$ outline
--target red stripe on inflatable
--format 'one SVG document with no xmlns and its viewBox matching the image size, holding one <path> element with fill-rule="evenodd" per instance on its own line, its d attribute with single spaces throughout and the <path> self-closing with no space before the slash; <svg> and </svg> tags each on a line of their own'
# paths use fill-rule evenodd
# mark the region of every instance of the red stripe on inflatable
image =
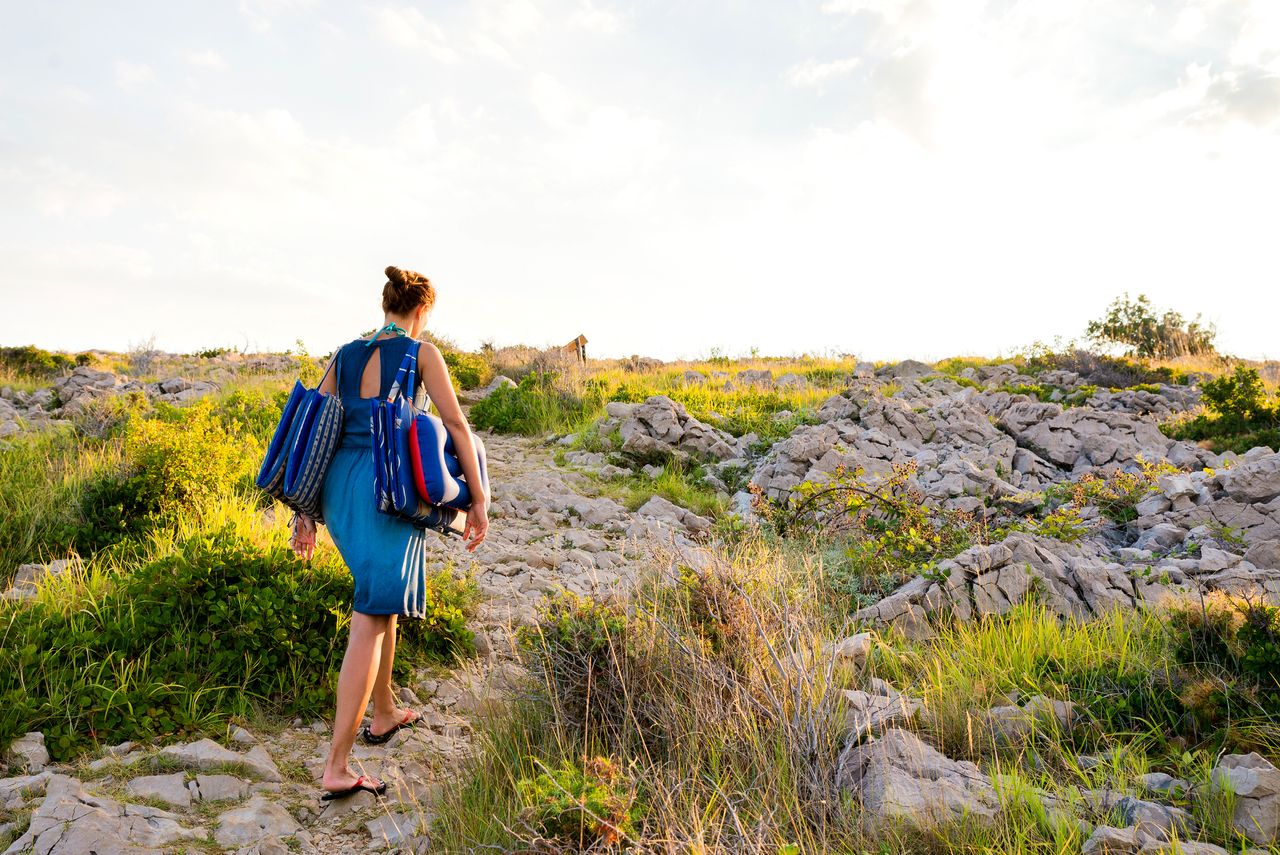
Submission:
<svg viewBox="0 0 1280 855">
<path fill-rule="evenodd" d="M 412 421 L 409 431 L 409 443 L 412 468 L 415 481 L 414 485 L 419 495 L 425 497 L 428 501 L 432 501 L 426 488 L 420 448 L 418 437 L 418 422 L 416 418 Z"/>
</svg>

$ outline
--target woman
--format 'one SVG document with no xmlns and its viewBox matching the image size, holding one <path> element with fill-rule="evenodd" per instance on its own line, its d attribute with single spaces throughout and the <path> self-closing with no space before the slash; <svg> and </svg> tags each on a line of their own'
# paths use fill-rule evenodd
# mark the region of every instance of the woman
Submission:
<svg viewBox="0 0 1280 855">
<path fill-rule="evenodd" d="M 420 714 L 397 706 L 391 683 L 398 616 L 422 617 L 423 586 L 412 582 L 424 572 L 426 533 L 407 522 L 378 512 L 375 507 L 371 433 L 371 399 L 387 397 L 408 346 L 424 331 L 436 290 L 424 275 L 388 266 L 382 296 L 384 327 L 368 339 L 357 339 L 336 351 L 319 388 L 322 393 L 341 395 L 346 419 L 342 438 L 326 476 L 321 495 L 321 509 L 332 538 L 356 581 L 349 642 L 339 676 L 333 737 L 322 780 L 326 799 L 340 798 L 365 790 L 381 795 L 387 784 L 353 772 L 347 762 L 364 712 L 372 694 L 373 718 L 360 733 L 367 743 L 384 743 L 400 728 L 413 725 Z M 418 362 L 419 388 L 410 392 L 420 410 L 427 406 L 422 393 L 434 403 L 453 441 L 473 499 L 463 532 L 467 550 L 474 551 L 484 540 L 488 530 L 487 497 L 481 492 L 478 458 L 468 424 L 459 405 L 440 350 L 430 343 L 421 343 Z M 299 556 L 310 559 L 315 547 L 315 520 L 299 515 L 290 545 Z"/>
</svg>

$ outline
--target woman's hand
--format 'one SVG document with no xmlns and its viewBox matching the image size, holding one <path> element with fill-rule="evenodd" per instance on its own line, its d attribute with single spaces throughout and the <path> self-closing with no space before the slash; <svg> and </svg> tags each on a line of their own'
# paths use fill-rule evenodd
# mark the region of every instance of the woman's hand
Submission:
<svg viewBox="0 0 1280 855">
<path fill-rule="evenodd" d="M 296 556 L 309 561 L 313 556 L 316 544 L 316 525 L 315 520 L 304 514 L 296 514 L 293 520 L 292 531 L 290 546 Z"/>
<path fill-rule="evenodd" d="M 482 498 L 478 501 L 474 501 L 468 511 L 463 536 L 468 551 L 474 552 L 485 539 L 489 525 L 487 513 L 487 500 Z"/>
</svg>

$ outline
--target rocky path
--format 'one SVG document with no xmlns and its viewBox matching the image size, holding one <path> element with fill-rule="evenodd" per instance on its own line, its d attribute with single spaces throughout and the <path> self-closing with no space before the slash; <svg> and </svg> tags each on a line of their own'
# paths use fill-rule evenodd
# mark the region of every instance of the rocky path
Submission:
<svg viewBox="0 0 1280 855">
<path fill-rule="evenodd" d="M 321 803 L 318 781 L 331 732 L 327 721 L 299 721 L 274 733 L 252 733 L 237 726 L 222 743 L 212 740 L 159 748 L 125 743 L 79 765 L 50 764 L 38 733 L 15 743 L 6 779 L 0 777 L 0 803 L 9 817 L 31 810 L 29 828 L 4 853 L 79 854 L 87 852 L 227 851 L 250 855 L 274 855 L 291 851 L 331 854 L 390 850 L 431 851 L 425 828 L 441 786 L 474 753 L 473 721 L 486 703 L 501 703 L 523 674 L 515 655 L 514 628 L 533 619 L 541 593 L 558 586 L 581 593 L 627 588 L 641 560 L 662 544 L 689 548 L 689 527 L 660 503 L 633 514 L 612 499 L 592 495 L 591 482 L 585 475 L 557 467 L 548 448 L 531 439 L 485 436 L 494 494 L 492 528 L 486 544 L 473 557 L 454 537 L 432 545 L 442 560 L 474 573 L 485 598 L 473 623 L 479 654 L 452 671 L 422 672 L 399 690 L 405 703 L 423 712 L 424 724 L 396 735 L 386 746 L 356 746 L 353 765 L 390 783 L 385 799 L 364 793 L 338 803 Z M 0 840 L 10 830 L 0 823 Z"/>
</svg>

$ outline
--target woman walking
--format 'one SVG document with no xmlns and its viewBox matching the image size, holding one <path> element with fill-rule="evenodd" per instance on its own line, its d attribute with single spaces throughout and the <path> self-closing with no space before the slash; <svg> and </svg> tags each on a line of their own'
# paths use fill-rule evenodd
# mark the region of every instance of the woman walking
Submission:
<svg viewBox="0 0 1280 855">
<path fill-rule="evenodd" d="M 398 707 L 391 683 L 398 617 L 423 618 L 423 586 L 414 582 L 425 574 L 425 532 L 409 523 L 379 512 L 375 509 L 370 400 L 388 397 L 401 361 L 413 340 L 424 331 L 436 291 L 424 275 L 388 266 L 382 294 L 384 326 L 369 338 L 356 339 L 335 352 L 319 390 L 341 396 L 345 417 L 343 435 L 326 476 L 321 495 L 322 515 L 338 550 L 354 577 L 355 591 L 349 641 L 339 676 L 333 738 L 322 779 L 325 799 L 340 798 L 365 790 L 382 794 L 387 784 L 351 770 L 348 761 L 362 716 L 372 696 L 372 722 L 359 732 L 366 743 L 385 743 L 400 728 L 414 725 L 420 713 Z M 419 388 L 406 391 L 420 410 L 432 400 L 451 437 L 473 498 L 462 537 L 472 552 L 485 540 L 488 528 L 487 498 L 482 491 L 476 448 L 438 347 L 422 342 L 418 358 Z M 310 559 L 315 547 L 316 521 L 301 514 L 296 520 L 291 543 L 296 554 Z"/>
</svg>

